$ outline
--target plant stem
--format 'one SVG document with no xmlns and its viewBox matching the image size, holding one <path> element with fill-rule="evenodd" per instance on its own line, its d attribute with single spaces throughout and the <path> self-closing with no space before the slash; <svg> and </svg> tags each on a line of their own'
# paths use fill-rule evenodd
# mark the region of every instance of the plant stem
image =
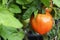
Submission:
<svg viewBox="0 0 60 40">
<path fill-rule="evenodd" d="M 9 4 L 14 0 L 9 0 L 7 4 L 6 5 L 7 9 L 9 6 Z"/>
<path fill-rule="evenodd" d="M 48 40 L 48 36 L 47 35 L 43 35 L 43 40 Z"/>
</svg>

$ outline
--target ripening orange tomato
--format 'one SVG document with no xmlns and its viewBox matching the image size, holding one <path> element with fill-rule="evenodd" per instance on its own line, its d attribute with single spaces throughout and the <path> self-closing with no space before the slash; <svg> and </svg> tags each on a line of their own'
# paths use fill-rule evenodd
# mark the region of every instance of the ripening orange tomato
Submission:
<svg viewBox="0 0 60 40">
<path fill-rule="evenodd" d="M 35 16 L 31 16 L 30 22 L 32 26 L 33 29 L 38 33 L 42 35 L 46 34 L 48 32 L 52 29 L 53 23 L 53 19 L 51 15 L 50 14 L 49 10 L 47 9 L 45 14 L 37 14 L 36 18 L 33 17 Z"/>
</svg>

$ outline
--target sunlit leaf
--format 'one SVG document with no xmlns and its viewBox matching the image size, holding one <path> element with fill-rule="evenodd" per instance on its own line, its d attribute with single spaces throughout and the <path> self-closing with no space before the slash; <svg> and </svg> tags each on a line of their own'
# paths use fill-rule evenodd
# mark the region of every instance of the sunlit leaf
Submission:
<svg viewBox="0 0 60 40">
<path fill-rule="evenodd" d="M 23 40 L 24 36 L 24 33 L 22 31 L 17 33 L 13 33 L 9 36 L 8 40 L 19 40 Z M 11 39 L 11 38 L 12 38 L 13 39 Z"/>
<path fill-rule="evenodd" d="M 11 27 L 20 28 L 23 26 L 21 22 L 13 16 L 11 12 L 7 10 L 3 10 L 1 7 L 0 12 L 0 24 Z"/>
<path fill-rule="evenodd" d="M 53 3 L 59 7 L 60 7 L 60 0 L 53 0 Z"/>
<path fill-rule="evenodd" d="M 9 27 L 8 27 L 0 25 L 0 27 L 2 27 L 0 36 L 1 35 L 4 39 L 13 40 L 22 40 L 24 36 L 24 32 L 23 31 L 19 31 L 19 32 L 15 29 L 17 28 Z"/>
<path fill-rule="evenodd" d="M 2 4 L 4 5 L 7 4 L 8 0 L 2 0 Z"/>
</svg>

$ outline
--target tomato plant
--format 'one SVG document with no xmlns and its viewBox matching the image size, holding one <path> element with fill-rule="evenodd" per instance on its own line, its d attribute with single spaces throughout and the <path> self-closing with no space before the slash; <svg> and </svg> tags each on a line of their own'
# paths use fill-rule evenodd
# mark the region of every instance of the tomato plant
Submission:
<svg viewBox="0 0 60 40">
<path fill-rule="evenodd" d="M 59 40 L 60 40 L 60 24 L 59 26 L 60 22 L 58 22 L 60 19 L 60 1 L 58 0 L 0 0 L 0 37 L 4 39 L 0 39 L 3 40 L 25 40 L 23 39 L 28 40 L 28 34 L 33 34 L 35 36 L 34 34 L 38 35 L 43 37 L 44 40 L 50 40 L 58 38 L 56 39 Z M 51 9 L 47 10 L 45 10 L 45 8 L 52 8 L 52 11 Z M 50 6 L 51 2 L 53 6 L 51 7 Z M 49 18 L 49 22 L 47 23 L 44 22 L 48 21 Z M 44 26 L 47 28 L 45 28 L 42 26 Z M 42 29 L 39 27 L 43 27 Z M 30 16 L 33 15 L 32 17 Z M 35 24 L 36 22 L 36 26 Z M 31 25 L 32 23 L 32 27 Z M 44 34 L 46 35 L 43 35 Z"/>
<path fill-rule="evenodd" d="M 51 30 L 53 25 L 53 20 L 52 16 L 51 16 L 49 11 L 48 10 L 50 9 L 46 9 L 46 13 L 44 14 L 37 14 L 35 19 L 33 16 L 32 16 L 30 20 L 31 22 L 32 28 L 37 32 L 42 35 L 45 34 Z"/>
</svg>

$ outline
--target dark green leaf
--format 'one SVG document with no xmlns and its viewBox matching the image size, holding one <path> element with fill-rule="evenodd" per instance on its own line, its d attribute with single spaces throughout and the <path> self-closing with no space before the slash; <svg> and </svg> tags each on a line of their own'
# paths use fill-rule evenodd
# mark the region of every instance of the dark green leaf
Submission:
<svg viewBox="0 0 60 40">
<path fill-rule="evenodd" d="M 60 19 L 60 9 L 56 8 L 54 8 L 55 13 L 55 17 L 53 17 L 57 20 Z"/>
<path fill-rule="evenodd" d="M 41 0 L 42 3 L 47 7 L 49 7 L 50 3 L 49 1 L 51 0 Z"/>
<path fill-rule="evenodd" d="M 2 0 L 0 0 L 0 7 L 2 4 Z"/>
<path fill-rule="evenodd" d="M 51 40 L 56 36 L 57 32 L 56 31 L 57 28 L 54 23 L 52 30 L 51 28 L 51 30 L 48 34 L 48 36 L 49 36 Z"/>
<path fill-rule="evenodd" d="M 24 14 L 22 18 L 25 19 L 26 19 L 30 18 L 32 13 L 36 10 L 36 7 L 31 7 L 29 8 L 28 8 L 26 12 Z"/>
<path fill-rule="evenodd" d="M 60 40 L 60 21 L 58 21 L 58 40 Z"/>
</svg>

